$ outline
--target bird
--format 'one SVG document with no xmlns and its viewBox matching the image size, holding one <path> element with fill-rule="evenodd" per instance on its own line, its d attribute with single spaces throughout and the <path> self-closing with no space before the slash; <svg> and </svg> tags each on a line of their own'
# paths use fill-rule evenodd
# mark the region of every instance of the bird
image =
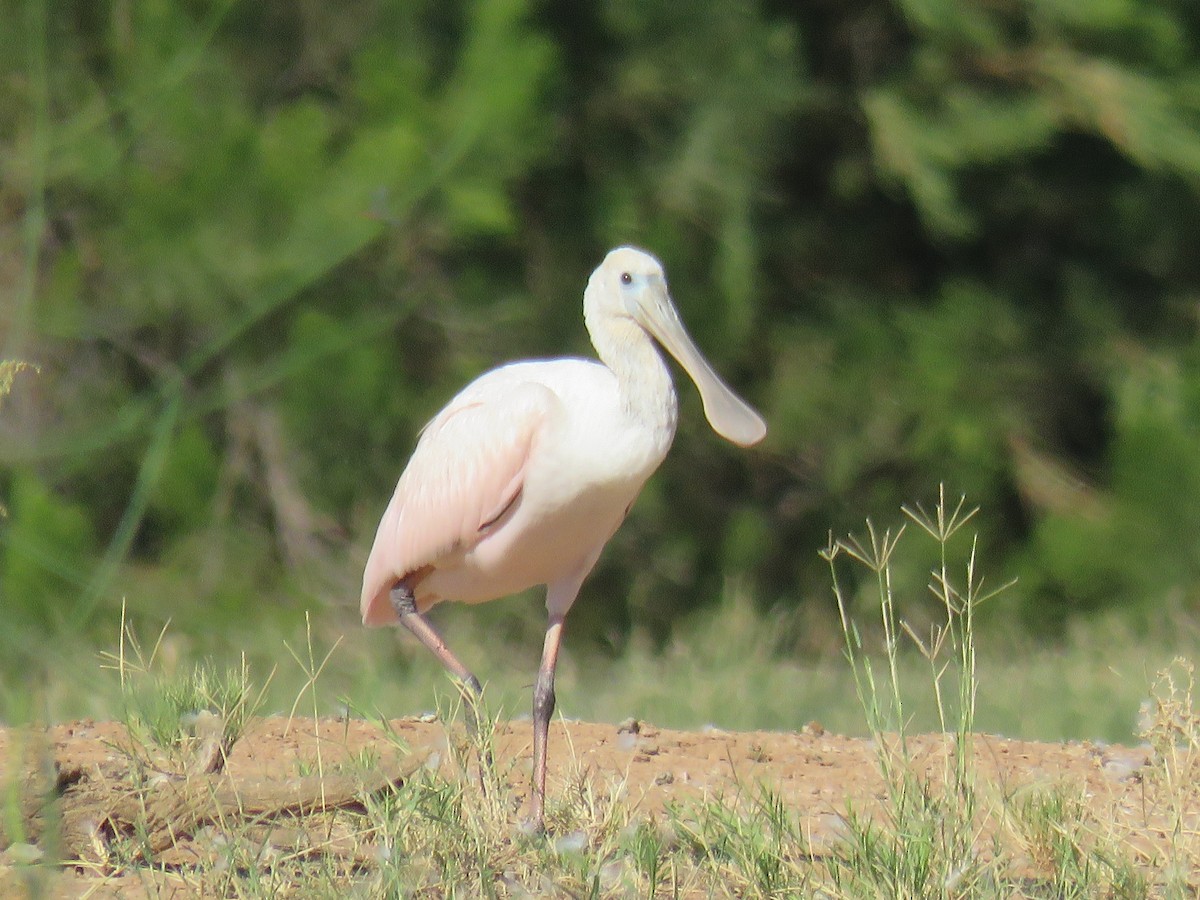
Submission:
<svg viewBox="0 0 1200 900">
<path fill-rule="evenodd" d="M 744 448 L 760 442 L 766 434 L 766 421 L 724 383 L 690 338 L 674 305 L 661 261 L 644 250 L 624 245 L 610 251 L 589 278 L 584 293 L 584 321 L 598 359 L 560 358 L 513 362 L 488 371 L 471 382 L 425 425 L 379 524 L 363 573 L 361 612 L 364 626 L 401 625 L 426 646 L 478 701 L 482 688 L 476 676 L 456 657 L 425 615 L 438 602 L 484 603 L 544 584 L 548 619 L 539 669 L 533 688 L 533 770 L 528 827 L 543 832 L 549 722 L 556 706 L 554 683 L 565 618 L 604 547 L 626 517 L 644 484 L 666 457 L 678 424 L 677 398 L 662 348 L 674 358 L 697 386 L 708 422 L 720 436 Z"/>
</svg>

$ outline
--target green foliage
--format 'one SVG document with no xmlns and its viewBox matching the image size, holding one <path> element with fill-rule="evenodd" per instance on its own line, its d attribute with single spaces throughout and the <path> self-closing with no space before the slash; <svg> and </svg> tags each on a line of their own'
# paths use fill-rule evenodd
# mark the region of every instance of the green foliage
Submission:
<svg viewBox="0 0 1200 900">
<path fill-rule="evenodd" d="M 3 406 L 5 397 L 11 392 L 14 380 L 20 372 L 27 370 L 39 371 L 37 367 L 20 360 L 0 360 L 0 410 Z M 6 517 L 7 513 L 6 507 L 0 502 L 0 518 Z"/>
<path fill-rule="evenodd" d="M 52 632 L 69 619 L 75 606 L 96 545 L 95 533 L 86 509 L 47 487 L 31 474 L 18 472 L 12 482 L 8 515 L 3 524 L 3 545 L 0 549 L 0 591 L 6 599 L 5 605 L 10 627 L 4 630 L 7 655 L 23 659 L 37 649 L 26 640 L 29 633 Z"/>
<path fill-rule="evenodd" d="M 0 364 L 0 407 L 2 407 L 4 398 L 11 392 L 14 380 L 19 373 L 27 370 L 38 371 L 38 367 L 23 361 L 15 360 L 2 360 Z"/>
<path fill-rule="evenodd" d="M 207 521 L 218 476 L 219 457 L 198 423 L 186 424 L 175 436 L 156 481 L 154 494 L 149 503 L 149 510 L 159 521 L 162 526 L 177 530 L 195 529 Z"/>
<path fill-rule="evenodd" d="M 1096 504 L 1046 517 L 1039 525 L 1033 545 L 1041 555 L 1039 571 L 1077 596 L 1096 602 L 1120 602 L 1143 618 L 1155 617 L 1160 599 L 1196 583 L 1200 575 L 1200 558 L 1194 545 L 1181 537 L 1200 527 L 1196 506 L 1191 500 L 1200 490 L 1200 463 L 1194 450 L 1200 437 L 1200 382 L 1195 375 L 1194 348 L 1178 355 L 1142 354 L 1121 362 L 1113 412 L 1109 465 L 1110 494 Z"/>
<path fill-rule="evenodd" d="M 301 3 L 30 3 L 0 27 L 0 253 L 15 302 L 0 309 L 3 355 L 40 362 L 37 402 L 3 405 L 0 484 L 11 513 L 0 548 L 5 599 L 47 637 L 62 597 L 81 592 L 83 611 L 113 616 L 126 586 L 147 609 L 151 584 L 190 622 L 215 598 L 229 607 L 241 588 L 181 577 L 170 591 L 147 570 L 199 557 L 200 535 L 225 530 L 228 546 L 277 547 L 254 588 L 294 595 L 291 573 L 320 556 L 337 583 L 303 582 L 323 600 L 352 594 L 358 556 L 422 423 L 469 378 L 505 359 L 585 351 L 578 300 L 587 275 L 608 245 L 640 242 L 664 258 L 685 320 L 722 372 L 762 408 L 771 427 L 766 450 L 737 455 L 709 435 L 687 386 L 676 449 L 611 547 L 572 626 L 572 638 L 619 648 L 645 633 L 664 647 L 693 609 L 717 603 L 725 577 L 736 575 L 763 607 L 815 604 L 824 580 L 810 553 L 853 510 L 887 511 L 943 480 L 995 512 L 981 545 L 1022 583 L 1003 603 L 1039 632 L 1062 636 L 1076 613 L 1119 606 L 1148 621 L 1167 597 L 1194 611 L 1200 560 L 1192 541 L 1199 503 L 1195 236 L 1200 230 L 1200 21 L 1187 4 L 1121 0 L 1082 4 L 1055 0 L 876 0 L 844 7 L 620 0 L 588 11 L 526 1 Z"/>
</svg>

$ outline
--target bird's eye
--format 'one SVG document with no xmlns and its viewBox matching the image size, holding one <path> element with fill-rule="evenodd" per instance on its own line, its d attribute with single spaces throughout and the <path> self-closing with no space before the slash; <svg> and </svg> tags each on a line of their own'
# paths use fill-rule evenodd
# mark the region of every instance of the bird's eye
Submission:
<svg viewBox="0 0 1200 900">
<path fill-rule="evenodd" d="M 623 272 L 620 276 L 620 282 L 624 285 L 628 285 L 632 284 L 633 279 L 631 274 L 628 272 Z"/>
</svg>

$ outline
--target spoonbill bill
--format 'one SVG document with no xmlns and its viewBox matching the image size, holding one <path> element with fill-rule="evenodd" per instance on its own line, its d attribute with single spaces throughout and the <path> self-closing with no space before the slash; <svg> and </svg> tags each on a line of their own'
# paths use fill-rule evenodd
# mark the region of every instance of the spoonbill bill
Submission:
<svg viewBox="0 0 1200 900">
<path fill-rule="evenodd" d="M 425 426 L 379 525 L 363 576 L 360 611 L 367 627 L 400 622 L 478 697 L 481 684 L 424 617 L 429 608 L 444 599 L 477 604 L 545 584 L 548 620 L 540 666 L 533 691 L 533 772 L 530 826 L 543 830 L 548 725 L 555 706 L 554 680 L 564 621 L 584 581 L 646 482 L 667 455 L 677 425 L 677 401 L 669 370 L 655 342 L 675 358 L 698 387 L 707 420 L 718 434 L 737 445 L 752 446 L 766 435 L 765 421 L 727 387 L 690 339 L 672 302 L 662 266 L 654 256 L 629 246 L 613 249 L 591 275 L 584 293 L 584 321 L 600 360 L 569 358 L 516 362 L 488 371 L 470 384 Z"/>
</svg>

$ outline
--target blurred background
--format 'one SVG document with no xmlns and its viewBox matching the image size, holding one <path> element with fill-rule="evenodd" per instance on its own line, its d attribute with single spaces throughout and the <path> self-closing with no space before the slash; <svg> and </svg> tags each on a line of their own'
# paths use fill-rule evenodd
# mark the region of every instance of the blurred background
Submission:
<svg viewBox="0 0 1200 900">
<path fill-rule="evenodd" d="M 680 378 L 682 417 L 674 448 L 588 581 L 570 620 L 560 709 L 573 716 L 645 715 L 666 724 L 795 729 L 814 716 L 853 731 L 853 692 L 841 675 L 843 641 L 822 547 L 865 522 L 900 528 L 902 504 L 932 506 L 940 488 L 980 508 L 959 548 L 994 585 L 1018 581 L 980 608 L 981 726 L 1033 735 L 1128 738 L 1155 666 L 1200 644 L 1200 7 L 1189 0 L 817 0 L 807 3 L 346 0 L 4 0 L 0 41 L 0 359 L 28 361 L 0 403 L 0 662 L 2 718 L 112 715 L 115 696 L 102 654 L 131 639 L 166 669 L 247 656 L 280 709 L 320 672 L 324 707 L 411 713 L 448 685 L 421 647 L 357 624 L 360 571 L 377 522 L 424 421 L 477 373 L 512 358 L 591 353 L 580 310 L 585 279 L 611 245 L 637 243 L 664 260 L 681 313 L 705 354 L 771 424 L 765 444 L 742 452 L 708 430 L 692 386 Z M 540 594 L 439 614 L 448 639 L 517 716 L 526 707 L 544 623 Z M 919 633 L 941 614 L 925 583 L 939 550 L 909 533 L 913 551 L 897 558 L 897 608 Z M 877 614 L 864 593 L 862 634 L 870 643 Z"/>
</svg>

